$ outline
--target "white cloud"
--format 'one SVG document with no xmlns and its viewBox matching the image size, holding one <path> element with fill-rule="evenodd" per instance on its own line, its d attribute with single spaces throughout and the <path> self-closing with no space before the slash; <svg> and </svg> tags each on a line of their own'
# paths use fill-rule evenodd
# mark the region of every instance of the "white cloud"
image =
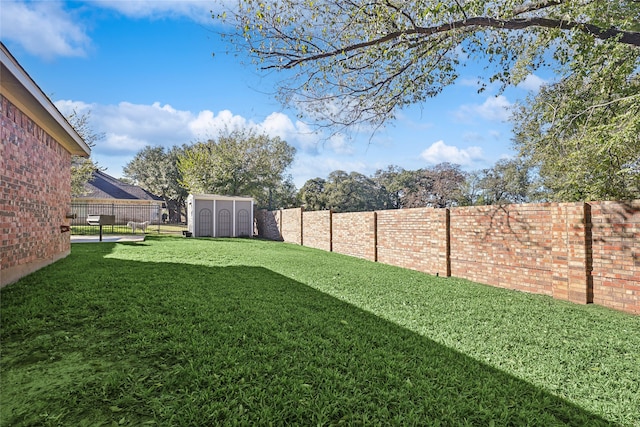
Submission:
<svg viewBox="0 0 640 427">
<path fill-rule="evenodd" d="M 168 147 L 191 143 L 217 137 L 220 131 L 239 129 L 253 129 L 258 132 L 281 138 L 299 150 L 290 171 L 299 187 L 310 178 L 325 177 L 334 170 L 356 171 L 369 175 L 386 165 L 353 160 L 354 144 L 344 135 L 338 134 L 330 136 L 315 130 L 303 122 L 291 120 L 289 116 L 280 112 L 273 112 L 260 121 L 251 120 L 225 109 L 217 113 L 207 110 L 196 112 L 179 110 L 168 104 L 154 103 L 150 105 L 124 102 L 114 105 L 91 104 L 72 100 L 59 100 L 54 103 L 65 116 L 75 110 L 81 114 L 90 113 L 90 126 L 95 133 L 104 133 L 105 138 L 97 143 L 93 150 L 92 156 L 102 167 L 108 167 L 108 173 L 117 176 L 122 176 L 122 166 L 129 162 L 135 154 L 147 145 Z"/>
<path fill-rule="evenodd" d="M 433 165 L 446 162 L 467 166 L 477 161 L 483 160 L 483 153 L 481 148 L 476 146 L 472 146 L 465 149 L 461 149 L 455 146 L 446 145 L 443 140 L 439 140 L 426 149 L 420 154 L 420 158 Z"/>
<path fill-rule="evenodd" d="M 340 133 L 332 135 L 329 139 L 329 148 L 334 152 L 339 154 L 350 155 L 354 153 L 354 148 L 352 144 L 344 134 L 338 134 Z"/>
<path fill-rule="evenodd" d="M 141 139 L 133 138 L 129 135 L 119 134 L 109 132 L 105 134 L 104 140 L 100 142 L 100 152 L 110 154 L 115 154 L 128 152 L 135 153 L 142 149 L 147 145 L 147 141 Z"/>
<path fill-rule="evenodd" d="M 8 0 L 2 0 L 2 10 L 0 14 L 0 25 L 2 29 L 2 38 L 12 40 L 20 44 L 30 53 L 48 59 L 58 56 L 84 56 L 91 43 L 90 38 L 86 35 L 85 30 L 71 12 L 64 10 L 62 2 L 56 1 L 27 2 Z"/>
<path fill-rule="evenodd" d="M 222 110 L 216 114 L 208 110 L 204 110 L 199 112 L 196 117 L 189 121 L 188 126 L 195 139 L 204 140 L 215 138 L 221 132 L 229 130 L 230 131 L 242 129 L 254 125 L 245 118 L 238 115 L 234 115 L 230 110 Z"/>
<path fill-rule="evenodd" d="M 53 102 L 58 109 L 65 117 L 71 115 L 74 111 L 80 115 L 85 114 L 90 112 L 94 106 L 93 104 L 88 104 L 81 101 L 61 100 Z"/>
<path fill-rule="evenodd" d="M 487 98 L 483 104 L 466 104 L 459 107 L 455 114 L 458 119 L 462 121 L 469 121 L 476 117 L 490 121 L 507 121 L 511 114 L 509 110 L 512 105 L 503 94 L 498 96 Z"/>
<path fill-rule="evenodd" d="M 158 18 L 184 16 L 201 23 L 213 22 L 211 11 L 217 6 L 216 2 L 212 2 L 200 0 L 138 0 L 134 1 L 128 0 L 93 0 L 92 4 L 101 6 L 104 8 L 114 10 L 126 16 L 136 18 Z"/>
<path fill-rule="evenodd" d="M 539 77 L 534 74 L 529 74 L 523 81 L 517 85 L 517 87 L 523 89 L 536 92 L 539 91 L 540 87 L 548 83 L 547 81 Z"/>
<path fill-rule="evenodd" d="M 111 156 L 137 152 L 146 145 L 168 147 L 205 140 L 217 137 L 220 132 L 239 129 L 253 129 L 258 132 L 283 139 L 303 153 L 317 155 L 322 148 L 325 153 L 351 154 L 351 147 L 343 137 L 337 136 L 328 138 L 301 121 L 293 121 L 285 114 L 275 111 L 259 123 L 224 109 L 217 114 L 206 109 L 196 113 L 176 109 L 170 105 L 157 102 L 150 105 L 122 102 L 116 105 L 87 104 L 81 101 L 59 100 L 54 103 L 65 116 L 75 111 L 81 114 L 90 113 L 90 126 L 95 133 L 105 133 L 105 140 L 98 142 L 93 152 Z"/>
<path fill-rule="evenodd" d="M 162 105 L 157 102 L 151 105 L 134 104 L 126 102 L 122 102 L 117 105 L 99 106 L 96 111 L 91 114 L 104 127 L 103 131 L 107 133 L 114 133 L 120 135 L 127 135 L 135 140 L 145 141 L 150 145 L 158 145 L 167 146 L 189 142 L 194 136 L 188 126 L 194 118 L 191 112 L 177 110 L 168 105 Z"/>
<path fill-rule="evenodd" d="M 31 54 L 47 59 L 58 57 L 72 57 L 85 56 L 92 43 L 79 13 L 87 8 L 70 9 L 64 1 L 54 0 L 35 1 L 17 0 L 1 0 L 0 26 L 3 40 L 11 40 L 19 44 Z M 219 9 L 219 4 L 201 0 L 92 0 L 90 6 L 113 10 L 122 15 L 132 18 L 148 18 L 152 19 L 186 17 L 202 24 L 213 24 L 212 9 Z"/>
<path fill-rule="evenodd" d="M 318 132 L 314 131 L 309 125 L 299 120 L 294 123 L 287 115 L 279 112 L 274 112 L 265 118 L 265 120 L 258 126 L 258 130 L 272 136 L 277 136 L 284 140 L 297 146 L 305 152 L 316 153 L 318 149 L 318 141 L 320 136 Z"/>
</svg>

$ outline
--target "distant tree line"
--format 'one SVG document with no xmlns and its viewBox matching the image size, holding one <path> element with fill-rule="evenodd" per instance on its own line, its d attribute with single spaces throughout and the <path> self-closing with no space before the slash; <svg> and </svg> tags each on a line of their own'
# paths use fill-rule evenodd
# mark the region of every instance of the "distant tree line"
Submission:
<svg viewBox="0 0 640 427">
<path fill-rule="evenodd" d="M 470 172 L 463 172 L 458 164 L 442 163 L 432 167 L 415 170 L 406 170 L 397 166 L 389 166 L 385 169 L 378 170 L 370 177 L 357 172 L 333 171 L 326 179 L 316 178 L 308 180 L 299 191 L 299 197 L 306 210 L 320 210 L 331 209 L 337 212 L 346 212 L 423 207 L 441 208 L 455 206 L 516 203 L 544 200 L 546 196 L 538 190 L 535 183 L 533 170 L 520 160 L 500 160 L 491 168 Z"/>
<path fill-rule="evenodd" d="M 186 215 L 186 198 L 189 193 L 205 193 L 252 196 L 259 208 L 272 209 L 303 206 L 308 210 L 333 210 L 337 212 L 347 212 L 420 207 L 442 207 L 556 201 L 640 199 L 640 119 L 640 111 L 634 95 L 612 102 L 591 92 L 589 87 L 572 88 L 564 95 L 557 85 L 551 90 L 545 88 L 516 108 L 512 121 L 514 125 L 514 146 L 519 154 L 511 159 L 502 159 L 489 168 L 468 172 L 462 171 L 459 165 L 442 163 L 432 167 L 410 170 L 391 165 L 368 176 L 358 172 L 333 171 L 325 178 L 317 177 L 309 180 L 298 190 L 287 172 L 295 156 L 295 149 L 285 141 L 249 130 L 222 131 L 216 138 L 169 148 L 146 146 L 124 168 L 124 179 L 164 198 L 171 222 L 180 222 Z M 91 159 L 75 159 L 72 170 L 73 194 L 81 195 L 83 185 L 97 166 Z M 582 114 L 584 106 L 578 107 L 571 120 L 564 122 L 554 119 L 550 108 L 568 109 L 587 100 L 608 104 L 606 110 L 596 109 L 588 115 Z M 88 127 L 88 115 L 74 114 L 68 118 L 91 147 L 102 137 Z M 583 132 L 583 126 L 595 127 L 594 120 L 598 123 L 601 134 Z M 579 90 L 586 92 L 581 100 L 570 102 L 572 94 Z M 568 79 L 562 85 L 574 85 Z"/>
<path fill-rule="evenodd" d="M 148 146 L 141 150 L 124 168 L 124 179 L 162 197 L 167 204 L 171 221 L 176 221 L 186 214 L 185 202 L 188 193 L 207 193 L 252 196 L 258 208 L 273 209 L 303 206 L 309 211 L 330 209 L 336 212 L 348 212 L 425 207 L 441 208 L 445 207 L 557 201 L 571 201 L 603 199 L 631 199 L 640 197 L 636 163 L 615 172 L 604 164 L 598 168 L 576 163 L 571 170 L 562 171 L 559 165 L 568 160 L 545 156 L 535 147 L 527 151 L 523 145 L 519 156 L 497 161 L 492 167 L 469 172 L 461 170 L 460 165 L 445 163 L 416 170 L 406 170 L 398 166 L 391 165 L 368 176 L 358 172 L 333 171 L 325 178 L 318 177 L 308 180 L 298 191 L 287 171 L 294 158 L 295 148 L 279 138 L 242 130 L 221 133 L 217 138 L 169 149 Z M 572 179 L 579 171 L 583 167 L 582 179 Z"/>
</svg>

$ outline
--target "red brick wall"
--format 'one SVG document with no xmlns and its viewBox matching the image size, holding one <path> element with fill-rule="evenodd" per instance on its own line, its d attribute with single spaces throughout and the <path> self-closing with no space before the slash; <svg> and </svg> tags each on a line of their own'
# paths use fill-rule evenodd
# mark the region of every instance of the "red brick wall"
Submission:
<svg viewBox="0 0 640 427">
<path fill-rule="evenodd" d="M 340 253 L 370 260 L 376 261 L 376 212 L 356 212 L 354 213 L 337 213 L 332 215 L 332 229 L 333 251 Z"/>
<path fill-rule="evenodd" d="M 640 314 L 640 200 L 629 202 L 557 203 L 467 207 L 444 209 L 428 208 L 334 214 L 330 218 L 324 212 L 303 212 L 299 209 L 279 211 L 283 218 L 284 229 L 290 224 L 285 240 L 372 260 L 443 276 L 449 275 L 499 287 L 541 294 L 578 303 L 594 303 L 628 312 Z M 327 249 L 328 242 L 332 242 L 332 249 Z"/>
<path fill-rule="evenodd" d="M 256 223 L 257 233 L 259 237 L 272 240 L 282 241 L 283 239 L 280 231 L 281 229 L 281 222 L 282 210 L 273 211 L 261 210 L 256 210 L 254 213 Z"/>
<path fill-rule="evenodd" d="M 0 193 L 0 207 L 1 285 L 11 283 L 24 275 L 67 255 L 70 250 L 70 237 L 68 232 L 62 233 L 59 226 L 70 224 L 65 217 L 70 210 L 70 173 L 71 155 L 41 128 L 5 98 L 1 96 Z"/>
<path fill-rule="evenodd" d="M 563 299 L 583 304 L 592 302 L 592 290 L 590 274 L 590 239 L 589 210 L 588 205 L 581 203 L 558 203 L 548 205 L 551 213 L 552 233 L 552 257 L 551 261 L 553 296 L 558 299 Z"/>
<path fill-rule="evenodd" d="M 640 200 L 629 202 L 594 202 L 590 203 L 591 208 L 593 268 L 592 274 L 593 284 L 593 302 L 602 305 L 626 311 L 640 314 Z"/>
<path fill-rule="evenodd" d="M 552 295 L 552 274 L 550 265 L 552 244 L 551 227 L 551 216 L 547 205 L 534 205 L 485 206 L 452 208 L 450 213 L 451 259 L 451 275 L 495 286 Z"/>
<path fill-rule="evenodd" d="M 303 230 L 303 237 L 304 245 L 311 247 L 328 251 L 332 251 L 332 213 L 329 209 L 324 211 L 316 211 L 304 212 L 303 217 L 303 221 L 304 225 Z"/>
<path fill-rule="evenodd" d="M 302 218 L 303 208 L 295 208 L 292 209 L 281 210 L 281 232 L 283 240 L 287 242 L 303 245 L 302 230 L 302 224 L 303 216 Z"/>
<path fill-rule="evenodd" d="M 447 229 L 448 209 L 417 208 L 415 209 L 377 211 L 377 254 L 379 262 L 416 270 L 435 275 L 437 274 L 445 277 L 449 275 L 449 268 L 447 254 Z"/>
</svg>

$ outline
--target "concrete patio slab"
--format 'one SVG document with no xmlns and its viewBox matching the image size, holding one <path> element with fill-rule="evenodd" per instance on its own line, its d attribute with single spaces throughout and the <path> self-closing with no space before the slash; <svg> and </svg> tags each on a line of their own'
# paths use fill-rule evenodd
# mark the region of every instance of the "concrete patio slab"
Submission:
<svg viewBox="0 0 640 427">
<path fill-rule="evenodd" d="M 145 240 L 145 235 L 141 234 L 142 235 L 103 235 L 102 242 L 141 242 Z M 99 243 L 99 235 L 92 235 L 88 236 L 82 235 L 71 235 L 71 243 Z"/>
</svg>

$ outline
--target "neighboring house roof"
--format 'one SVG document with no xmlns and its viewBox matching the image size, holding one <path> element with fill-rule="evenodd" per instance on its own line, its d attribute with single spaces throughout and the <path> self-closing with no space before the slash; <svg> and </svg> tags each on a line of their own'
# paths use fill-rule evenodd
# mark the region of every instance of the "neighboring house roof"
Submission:
<svg viewBox="0 0 640 427">
<path fill-rule="evenodd" d="M 45 94 L 11 54 L 4 44 L 0 42 L 0 93 L 18 108 L 26 114 L 70 153 L 78 156 L 89 157 L 91 151 L 89 147 Z"/>
<path fill-rule="evenodd" d="M 76 199 L 108 199 L 131 200 L 160 201 L 164 199 L 151 193 L 138 186 L 126 183 L 101 171 L 95 170 L 92 178 L 85 186 L 86 194 Z"/>
</svg>

